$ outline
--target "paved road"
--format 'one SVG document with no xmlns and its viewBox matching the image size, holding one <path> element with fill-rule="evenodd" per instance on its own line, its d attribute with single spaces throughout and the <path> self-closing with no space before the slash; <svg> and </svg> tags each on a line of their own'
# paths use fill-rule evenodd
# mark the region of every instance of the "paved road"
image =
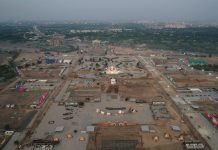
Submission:
<svg viewBox="0 0 218 150">
<path fill-rule="evenodd" d="M 61 101 L 69 86 L 71 82 L 71 80 L 67 80 L 62 88 L 57 96 L 56 95 L 55 102 L 60 102 Z"/>
<path fill-rule="evenodd" d="M 58 104 L 54 103 L 53 103 L 40 123 L 40 124 L 36 129 L 34 134 L 31 139 L 45 138 L 47 134 L 44 133 L 49 133 L 52 135 L 61 139 L 61 143 L 60 144 L 55 146 L 54 149 L 55 150 L 85 150 L 86 148 L 87 141 L 88 137 L 88 134 L 86 133 L 81 133 L 80 131 L 82 130 L 86 130 L 86 128 L 80 126 L 79 122 L 81 120 L 78 115 L 80 110 L 77 108 L 75 108 L 74 113 L 74 119 L 72 120 L 64 120 L 63 117 L 67 117 L 62 115 L 62 114 L 67 112 L 64 106 L 58 106 Z M 55 128 L 58 126 L 64 126 L 64 131 L 60 133 L 55 132 Z M 68 133 L 73 134 L 73 138 L 68 139 L 67 137 L 66 137 Z M 80 137 L 83 136 L 87 139 L 84 141 L 79 141 L 79 137 Z M 25 147 L 25 150 L 31 150 L 34 148 L 32 147 Z M 53 124 L 49 124 L 47 123 L 51 120 L 55 121 L 55 123 Z M 76 134 L 72 132 L 76 129 L 78 131 Z"/>
<path fill-rule="evenodd" d="M 142 56 L 138 56 L 139 61 L 140 61 L 144 64 L 148 71 L 152 73 L 154 77 L 157 77 L 158 81 L 158 82 L 162 87 L 165 91 L 167 93 L 168 93 L 172 100 L 178 105 L 182 104 L 186 104 L 186 102 L 180 97 L 179 97 L 173 88 L 171 84 L 171 83 L 168 82 L 168 80 L 162 77 L 160 72 L 154 67 L 152 65 L 149 59 L 147 58 L 143 58 Z"/>
<path fill-rule="evenodd" d="M 207 142 L 211 147 L 214 150 L 218 150 L 218 130 L 205 118 L 202 114 L 198 113 L 187 113 L 187 117 L 188 115 L 189 117 L 189 119 L 195 128 L 202 136 Z M 190 116 L 192 116 L 192 120 L 190 117 Z"/>
</svg>

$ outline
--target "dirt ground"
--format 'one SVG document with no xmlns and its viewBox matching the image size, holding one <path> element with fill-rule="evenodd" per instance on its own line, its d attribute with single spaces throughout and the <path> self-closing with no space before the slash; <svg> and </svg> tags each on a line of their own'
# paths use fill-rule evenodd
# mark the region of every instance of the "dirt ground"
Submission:
<svg viewBox="0 0 218 150">
<path fill-rule="evenodd" d="M 111 47 L 111 48 L 114 53 L 119 55 L 120 54 L 125 54 L 123 55 L 132 54 L 134 53 L 135 54 L 133 49 L 129 48 L 119 47 Z"/>
<path fill-rule="evenodd" d="M 3 53 L 5 54 L 0 54 L 0 65 L 8 64 L 8 57 L 10 57 L 10 55 L 8 54 Z"/>
<path fill-rule="evenodd" d="M 0 120 L 5 120 L 0 122 L 0 129 L 4 129 L 5 127 L 5 125 L 9 125 L 10 128 L 13 129 L 17 128 L 19 124 L 22 124 L 22 122 L 25 116 L 26 115 L 33 110 L 29 109 L 16 109 L 6 108 L 4 109 L 0 109 Z"/>
<path fill-rule="evenodd" d="M 98 148 L 100 149 L 103 145 L 102 141 L 109 140 L 122 140 L 126 141 L 131 140 L 136 140 L 138 144 L 137 143 L 137 148 L 140 150 L 175 150 L 173 149 L 180 150 L 184 150 L 184 148 L 181 141 L 178 140 L 179 135 L 183 134 L 185 138 L 186 137 L 190 136 L 186 133 L 182 131 L 182 132 L 175 133 L 170 129 L 164 128 L 160 125 L 156 126 L 154 125 L 150 126 L 151 130 L 155 130 L 155 133 L 142 132 L 140 126 L 136 125 L 132 125 L 134 126 L 98 126 L 95 132 L 89 134 L 89 139 L 87 147 L 87 150 L 95 150 L 93 149 Z M 171 136 L 170 137 L 169 139 L 165 138 L 163 134 L 167 133 Z M 158 134 L 159 139 L 158 141 L 154 141 L 153 137 L 157 136 Z"/>
<path fill-rule="evenodd" d="M 13 129 L 15 128 L 20 124 L 22 124 L 22 122 L 27 122 L 25 121 L 29 119 L 28 115 L 26 119 L 25 118 L 25 116 L 30 112 L 34 110 L 28 105 L 33 104 L 34 100 L 36 103 L 39 99 L 42 93 L 42 91 L 37 91 L 23 92 L 19 92 L 14 89 L 14 90 L 9 89 L 0 95 L 0 120 L 4 120 L 5 121 L 0 121 L 0 129 L 3 129 L 5 125 L 9 124 L 8 125 Z M 8 104 L 13 104 L 15 105 L 14 108 L 6 108 L 7 103 Z"/>
<path fill-rule="evenodd" d="M 162 145 L 158 145 L 148 148 L 148 150 L 185 150 L 184 146 L 179 142 L 175 142 L 175 143 L 166 144 Z"/>
<path fill-rule="evenodd" d="M 122 140 L 126 141 L 131 140 L 136 140 L 138 144 L 137 145 L 138 148 L 141 149 L 142 149 L 142 145 L 141 136 L 140 137 L 138 130 L 139 132 L 139 126 L 126 126 L 122 127 L 116 126 L 109 126 L 105 127 L 99 126 L 101 127 L 97 127 L 96 131 L 94 133 L 90 133 L 89 135 L 89 139 L 87 147 L 87 150 L 91 150 L 100 149 L 103 147 L 103 141 L 107 141 L 116 140 L 114 141 Z"/>
<path fill-rule="evenodd" d="M 94 74 L 98 72 L 94 70 L 93 70 L 81 70 L 77 72 L 77 73 L 81 75 Z"/>
<path fill-rule="evenodd" d="M 214 57 L 206 57 L 202 59 L 205 60 L 209 63 L 207 64 L 218 64 L 218 57 L 216 56 L 212 56 Z"/>
<path fill-rule="evenodd" d="M 213 87 L 218 85 L 218 81 L 213 76 L 209 76 L 205 77 L 205 75 L 195 74 L 196 75 L 191 75 L 175 74 L 170 75 L 175 79 L 177 87 L 189 87 L 187 86 L 196 87 Z"/>
<path fill-rule="evenodd" d="M 8 85 L 14 81 L 15 81 L 16 78 L 11 78 L 13 79 L 6 80 L 8 81 L 0 82 L 0 91 L 6 87 Z"/>
<path fill-rule="evenodd" d="M 144 100 L 146 100 L 150 99 L 159 95 L 158 91 L 157 90 L 154 86 L 154 84 L 151 80 L 149 81 L 146 79 L 142 78 L 140 79 L 134 79 L 122 81 L 119 81 L 119 94 L 123 96 L 125 96 L 137 98 Z"/>
<path fill-rule="evenodd" d="M 19 92 L 14 89 L 15 90 L 8 90 L 1 94 L 0 97 L 0 105 L 3 106 L 7 104 L 13 104 L 21 106 L 23 105 L 27 105 L 27 106 L 31 104 L 35 101 L 36 101 L 40 98 L 42 91 L 37 90 L 37 91 L 21 92 Z"/>
<path fill-rule="evenodd" d="M 18 62 L 22 60 L 23 60 L 24 57 L 27 61 L 34 61 L 35 59 L 35 61 L 40 58 L 42 58 L 45 56 L 44 53 L 40 52 L 29 51 L 31 52 L 24 52 L 20 53 L 18 57 L 17 57 L 15 61 Z"/>
<path fill-rule="evenodd" d="M 26 78 L 41 79 L 53 79 L 57 78 L 59 74 L 61 69 L 59 68 L 48 68 L 44 69 L 40 69 L 26 70 L 22 71 L 25 77 Z"/>
<path fill-rule="evenodd" d="M 200 107 L 199 111 L 204 112 L 208 112 L 217 113 L 218 115 L 218 104 L 213 102 L 214 101 L 208 100 L 206 100 L 201 101 L 197 101 L 192 103 L 199 105 L 197 106 L 201 106 Z"/>
<path fill-rule="evenodd" d="M 93 46 L 90 48 L 86 49 L 87 53 L 93 55 L 91 54 L 100 55 L 104 55 L 105 53 L 105 49 L 104 51 L 105 47 L 99 46 Z"/>
</svg>

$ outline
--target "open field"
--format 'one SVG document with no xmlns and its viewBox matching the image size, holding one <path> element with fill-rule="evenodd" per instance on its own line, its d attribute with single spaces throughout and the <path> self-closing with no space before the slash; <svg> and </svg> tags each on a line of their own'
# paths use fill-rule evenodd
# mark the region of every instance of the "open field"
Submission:
<svg viewBox="0 0 218 150">
<path fill-rule="evenodd" d="M 22 71 L 24 75 L 25 78 L 42 79 L 55 79 L 57 78 L 59 74 L 61 69 L 58 67 L 49 67 L 47 68 L 34 68 L 30 70 L 24 70 Z"/>
<path fill-rule="evenodd" d="M 218 80 L 213 76 L 209 76 L 209 74 L 206 78 L 205 75 L 197 74 L 192 75 L 194 74 L 192 74 L 188 75 L 190 74 L 185 75 L 181 74 L 172 74 L 171 76 L 173 77 L 175 81 L 178 88 L 181 87 L 191 87 L 189 86 L 196 87 L 216 87 L 218 84 Z"/>
<path fill-rule="evenodd" d="M 134 97 L 140 99 L 149 101 L 150 100 L 154 97 L 161 95 L 161 92 L 160 94 L 154 85 L 157 83 L 152 82 L 151 79 L 143 78 L 139 79 L 123 80 L 119 81 L 118 79 L 119 87 L 119 93 L 123 96 L 130 97 Z"/>
<path fill-rule="evenodd" d="M 33 102 L 38 100 L 40 96 L 43 91 L 39 90 L 37 90 L 26 92 L 20 92 L 16 90 L 9 90 L 7 91 L 2 94 L 1 93 L 0 102 L 1 105 L 12 104 L 19 105 L 17 106 L 27 105 L 27 106 L 33 103 Z"/>
<path fill-rule="evenodd" d="M 38 91 L 40 90 L 35 91 L 23 92 L 19 92 L 15 90 L 9 90 L 7 91 L 6 91 L 0 95 L 0 106 L 1 106 L 0 110 L 1 112 L 0 119 L 5 121 L 0 123 L 0 127 L 1 129 L 5 127 L 4 126 L 8 124 L 13 129 L 17 127 L 20 121 L 30 112 L 34 110 L 35 109 L 31 109 L 30 106 L 31 104 L 38 103 L 38 101 L 43 91 Z M 13 108 L 7 108 L 7 105 L 14 105 Z M 32 118 L 31 116 L 30 118 Z"/>
<path fill-rule="evenodd" d="M 9 54 L 4 54 L 6 53 L 2 54 L 0 52 L 0 65 L 8 64 L 8 59 L 9 61 L 8 57 L 12 56 Z"/>
<path fill-rule="evenodd" d="M 208 64 L 218 64 L 218 57 L 216 56 L 212 56 L 214 57 L 206 57 L 202 59 L 205 60 L 206 60 Z"/>
<path fill-rule="evenodd" d="M 17 57 L 15 61 L 19 63 L 20 62 L 35 62 L 39 59 L 41 58 L 42 60 L 45 56 L 43 52 L 36 51 L 38 52 L 31 52 L 33 51 L 29 52 L 28 51 L 26 52 L 21 52 L 19 56 Z"/>
</svg>

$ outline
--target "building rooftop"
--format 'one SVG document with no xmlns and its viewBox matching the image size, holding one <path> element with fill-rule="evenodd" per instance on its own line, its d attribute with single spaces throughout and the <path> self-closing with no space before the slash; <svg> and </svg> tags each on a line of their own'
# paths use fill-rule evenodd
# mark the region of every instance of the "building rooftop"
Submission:
<svg viewBox="0 0 218 150">
<path fill-rule="evenodd" d="M 141 127 L 141 131 L 145 132 L 149 132 L 150 130 L 150 129 L 148 125 L 142 125 Z"/>
<path fill-rule="evenodd" d="M 55 132 L 62 132 L 64 130 L 64 126 L 59 126 L 55 128 Z"/>
<path fill-rule="evenodd" d="M 95 128 L 95 126 L 87 126 L 86 129 L 87 132 L 94 132 Z"/>
<path fill-rule="evenodd" d="M 174 125 L 170 125 L 171 129 L 174 131 L 180 131 L 181 130 L 179 126 Z"/>
</svg>

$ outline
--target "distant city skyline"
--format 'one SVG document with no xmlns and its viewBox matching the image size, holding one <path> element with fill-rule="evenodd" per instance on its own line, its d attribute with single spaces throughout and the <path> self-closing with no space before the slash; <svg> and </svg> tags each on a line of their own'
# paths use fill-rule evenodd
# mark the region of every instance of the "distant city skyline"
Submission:
<svg viewBox="0 0 218 150">
<path fill-rule="evenodd" d="M 17 1 L 11 0 L 0 0 L 0 21 L 27 21 L 50 20 L 57 20 L 61 21 L 66 20 L 92 20 L 115 21 L 137 21 L 141 20 L 160 21 L 165 21 L 163 22 L 172 21 L 218 21 L 218 10 L 217 8 L 218 4 L 218 0 L 151 0 L 135 0 L 137 1 L 129 0 L 64 0 L 39 0 L 35 1 L 27 0 L 21 0 Z"/>
</svg>

